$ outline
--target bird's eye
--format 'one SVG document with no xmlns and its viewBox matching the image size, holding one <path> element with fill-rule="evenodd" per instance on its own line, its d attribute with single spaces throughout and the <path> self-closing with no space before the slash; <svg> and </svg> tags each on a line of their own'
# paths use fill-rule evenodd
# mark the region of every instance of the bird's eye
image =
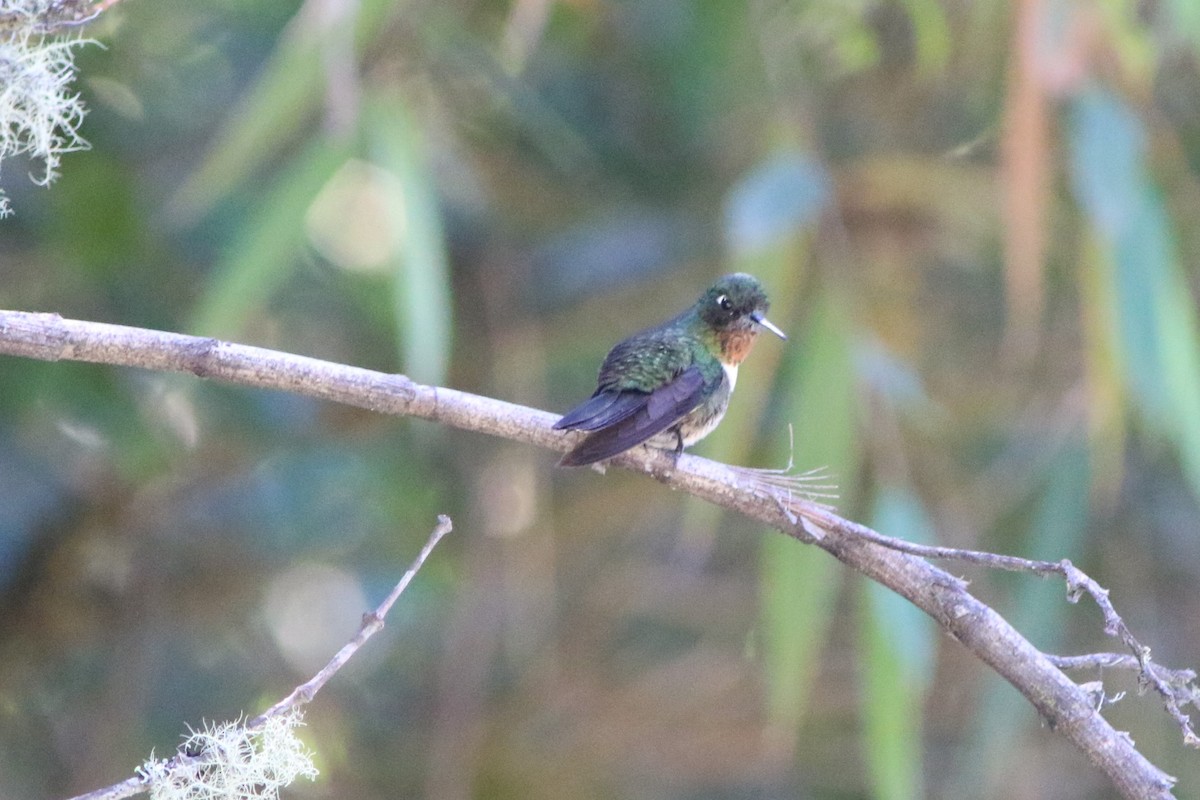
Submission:
<svg viewBox="0 0 1200 800">
<path fill-rule="evenodd" d="M 728 311 L 732 309 L 732 304 L 730 300 L 727 295 L 722 294 L 717 297 L 717 302 L 721 309 Z"/>
</svg>

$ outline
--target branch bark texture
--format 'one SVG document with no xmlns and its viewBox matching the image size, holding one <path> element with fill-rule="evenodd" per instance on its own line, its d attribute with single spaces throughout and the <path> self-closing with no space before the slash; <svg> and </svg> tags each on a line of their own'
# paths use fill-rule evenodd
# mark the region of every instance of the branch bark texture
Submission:
<svg viewBox="0 0 1200 800">
<path fill-rule="evenodd" d="M 763 492 L 746 472 L 686 453 L 674 461 L 669 453 L 639 448 L 614 458 L 609 464 L 649 474 L 663 483 L 749 517 L 825 550 L 843 563 L 910 600 L 1020 691 L 1047 721 L 1049 725 L 1072 741 L 1129 798 L 1171 798 L 1174 779 L 1149 762 L 1135 747 L 1128 734 L 1114 730 L 1096 709 L 1092 698 L 996 612 L 968 592 L 964 582 L 919 557 L 882 546 L 862 534 L 870 530 L 841 517 L 825 506 L 792 499 L 785 505 L 778 496 Z M 551 429 L 558 415 L 451 389 L 421 385 L 401 375 L 383 373 L 270 350 L 184 335 L 62 318 L 55 314 L 0 311 L 0 353 L 50 361 L 73 360 L 187 373 L 240 385 L 285 391 L 389 414 L 411 416 L 563 452 L 573 445 L 575 437 Z"/>
</svg>

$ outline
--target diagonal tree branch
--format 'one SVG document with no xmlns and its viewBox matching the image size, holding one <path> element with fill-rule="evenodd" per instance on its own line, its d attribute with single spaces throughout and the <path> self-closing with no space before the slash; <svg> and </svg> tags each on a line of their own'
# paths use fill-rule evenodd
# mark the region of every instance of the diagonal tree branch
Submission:
<svg viewBox="0 0 1200 800">
<path fill-rule="evenodd" d="M 767 524 L 799 540 L 814 544 L 854 569 L 910 600 L 1022 693 L 1054 729 L 1066 736 L 1129 798 L 1171 798 L 1174 779 L 1153 765 L 1135 748 L 1129 735 L 1115 731 L 1094 707 L 1092 697 L 992 609 L 969 593 L 964 582 L 917 556 L 880 544 L 881 535 L 845 519 L 818 503 L 781 496 L 776 487 L 767 487 L 748 472 L 684 453 L 676 462 L 669 453 L 639 448 L 610 460 L 610 464 L 651 475 L 665 484 Z M 0 310 L 0 353 L 52 361 L 75 360 L 189 373 L 246 386 L 280 390 L 391 414 L 419 417 L 466 430 L 485 433 L 562 452 L 571 447 L 576 438 L 551 429 L 557 415 L 451 389 L 421 385 L 401 375 L 386 374 L 265 349 L 177 334 L 61 318 L 55 315 Z M 1077 575 L 1068 589 L 1078 592 Z"/>
</svg>

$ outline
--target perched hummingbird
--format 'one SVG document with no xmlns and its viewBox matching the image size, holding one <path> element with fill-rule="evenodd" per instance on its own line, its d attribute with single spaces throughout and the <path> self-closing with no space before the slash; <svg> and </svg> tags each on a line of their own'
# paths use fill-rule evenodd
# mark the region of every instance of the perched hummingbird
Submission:
<svg viewBox="0 0 1200 800">
<path fill-rule="evenodd" d="M 761 327 L 786 340 L 787 336 L 764 316 L 770 304 L 760 282 L 749 274 L 737 273 L 722 277 L 682 314 L 658 326 L 641 331 L 614 346 L 603 361 L 594 395 L 561 418 L 553 427 L 590 433 L 558 462 L 562 466 L 582 466 L 609 458 L 642 443 L 674 449 L 676 455 L 711 432 L 723 417 L 736 382 L 738 366 L 749 353 Z"/>
</svg>

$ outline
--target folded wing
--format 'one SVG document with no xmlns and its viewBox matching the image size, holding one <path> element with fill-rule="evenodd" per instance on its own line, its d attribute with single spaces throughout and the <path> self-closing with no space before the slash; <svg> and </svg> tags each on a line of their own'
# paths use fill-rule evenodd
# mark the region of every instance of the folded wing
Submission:
<svg viewBox="0 0 1200 800">
<path fill-rule="evenodd" d="M 649 396 L 647 393 L 629 390 L 615 390 L 599 391 L 589 399 L 564 415 L 553 427 L 559 429 L 593 431 L 612 425 L 628 418 L 644 406 Z"/>
<path fill-rule="evenodd" d="M 586 431 L 591 433 L 560 461 L 561 466 L 581 466 L 608 458 L 644 442 L 660 432 L 668 430 L 699 405 L 705 394 L 706 380 L 699 368 L 692 366 L 661 387 L 650 392 L 631 390 L 602 390 L 566 415 L 553 427 Z"/>
</svg>

